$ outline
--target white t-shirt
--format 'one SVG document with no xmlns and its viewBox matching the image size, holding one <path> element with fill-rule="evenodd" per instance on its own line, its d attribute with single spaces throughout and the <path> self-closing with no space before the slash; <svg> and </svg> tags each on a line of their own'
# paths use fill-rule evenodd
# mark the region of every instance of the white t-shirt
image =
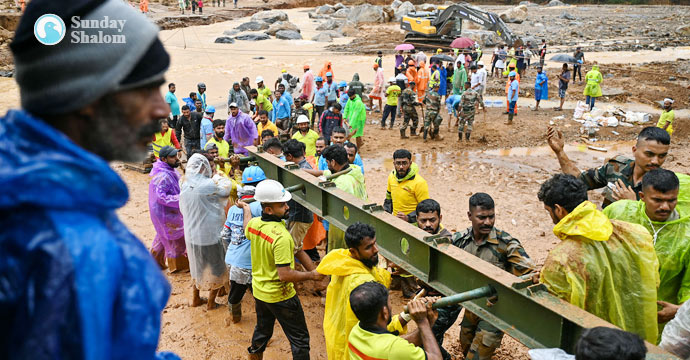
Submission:
<svg viewBox="0 0 690 360">
<path fill-rule="evenodd" d="M 477 74 L 480 74 L 480 82 L 482 85 L 482 86 L 486 87 L 487 77 L 487 72 L 485 68 L 483 67 L 480 69 L 478 69 Z"/>
<path fill-rule="evenodd" d="M 476 73 L 472 73 L 471 76 L 471 86 L 473 89 L 475 85 L 481 83 L 481 75 L 478 70 Z"/>
</svg>

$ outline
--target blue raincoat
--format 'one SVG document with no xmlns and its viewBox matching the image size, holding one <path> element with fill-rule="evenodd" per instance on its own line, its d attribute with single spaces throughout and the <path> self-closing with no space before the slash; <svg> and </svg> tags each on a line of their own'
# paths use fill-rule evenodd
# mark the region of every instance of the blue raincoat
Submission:
<svg viewBox="0 0 690 360">
<path fill-rule="evenodd" d="M 535 100 L 548 100 L 548 77 L 544 71 L 540 72 L 542 73 L 537 73 L 535 80 Z M 543 85 L 539 84 L 544 81 Z"/>
<path fill-rule="evenodd" d="M 447 71 L 446 69 L 443 65 L 440 69 L 439 74 L 440 72 L 440 77 L 439 92 L 438 90 L 439 95 L 444 96 L 446 95 L 447 87 Z"/>
<path fill-rule="evenodd" d="M 21 359 L 179 359 L 172 353 L 156 353 L 160 331 L 161 313 L 170 295 L 170 286 L 145 247 L 119 220 L 115 212 L 129 200 L 127 186 L 105 161 L 79 147 L 60 132 L 24 111 L 10 110 L 0 121 L 0 212 L 0 316 L 0 358 Z"/>
</svg>

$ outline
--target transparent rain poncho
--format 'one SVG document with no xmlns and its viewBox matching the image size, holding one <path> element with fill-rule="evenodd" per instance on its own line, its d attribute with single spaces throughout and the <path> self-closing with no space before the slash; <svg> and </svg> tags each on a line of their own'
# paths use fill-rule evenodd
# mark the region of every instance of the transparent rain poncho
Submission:
<svg viewBox="0 0 690 360">
<path fill-rule="evenodd" d="M 180 209 L 185 221 L 185 239 L 191 275 L 196 285 L 199 290 L 213 290 L 225 285 L 228 280 L 227 270 L 224 260 L 225 255 L 223 246 L 220 240 L 220 234 L 225 220 L 224 205 L 232 186 L 231 180 L 216 174 L 212 177 L 213 171 L 207 159 L 202 154 L 194 154 L 188 161 L 185 176 L 181 179 Z"/>
</svg>

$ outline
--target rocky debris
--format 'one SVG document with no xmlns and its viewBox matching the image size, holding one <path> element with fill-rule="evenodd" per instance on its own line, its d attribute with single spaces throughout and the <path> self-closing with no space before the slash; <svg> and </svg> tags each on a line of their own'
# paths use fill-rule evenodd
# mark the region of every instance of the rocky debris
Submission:
<svg viewBox="0 0 690 360">
<path fill-rule="evenodd" d="M 624 89 L 613 87 L 609 88 L 604 86 L 603 88 L 602 86 L 602 96 L 617 96 L 622 95 L 627 93 Z"/>
<path fill-rule="evenodd" d="M 398 8 L 402 3 L 402 1 L 398 0 L 394 0 L 390 5 L 390 6 L 393 10 L 397 10 Z"/>
<path fill-rule="evenodd" d="M 270 39 L 270 36 L 264 33 L 256 32 L 254 33 L 246 33 L 235 37 L 236 40 L 255 41 L 266 40 Z"/>
<path fill-rule="evenodd" d="M 518 4 L 520 5 L 524 5 L 529 7 L 533 7 L 538 6 L 538 4 L 530 2 L 531 1 L 522 1 Z"/>
<path fill-rule="evenodd" d="M 289 30 L 280 30 L 275 33 L 275 37 L 278 39 L 285 40 L 298 40 L 302 39 L 302 35 L 297 31 Z"/>
<path fill-rule="evenodd" d="M 225 30 L 223 33 L 223 35 L 229 36 L 233 36 L 239 33 L 240 31 L 236 29 L 231 29 L 233 30 Z"/>
<path fill-rule="evenodd" d="M 5 71 L 0 71 L 0 77 L 13 77 L 14 74 L 14 70 L 9 70 Z"/>
<path fill-rule="evenodd" d="M 259 12 L 251 16 L 251 20 L 259 22 L 262 21 L 271 24 L 278 21 L 288 21 L 288 16 L 285 12 L 277 10 L 271 10 Z"/>
<path fill-rule="evenodd" d="M 437 10 L 437 6 L 433 4 L 424 4 L 420 6 L 420 10 L 423 11 L 427 11 L 432 12 Z"/>
<path fill-rule="evenodd" d="M 230 44 L 235 43 L 235 40 L 231 37 L 227 36 L 223 36 L 215 39 L 214 43 L 226 43 Z"/>
<path fill-rule="evenodd" d="M 569 20 L 576 20 L 576 17 L 567 12 L 564 11 L 559 17 L 559 18 Z"/>
<path fill-rule="evenodd" d="M 275 36 L 277 32 L 282 30 L 285 31 L 293 31 L 298 33 L 301 32 L 299 28 L 294 24 L 288 21 L 279 21 L 270 25 L 268 29 L 268 30 L 264 32 L 269 35 Z"/>
<path fill-rule="evenodd" d="M 558 6 L 562 6 L 566 5 L 566 4 L 559 0 L 552 0 L 545 6 L 553 7 Z"/>
<path fill-rule="evenodd" d="M 329 20 L 323 23 L 316 27 L 317 32 L 318 31 L 329 30 L 333 30 L 339 28 L 343 25 L 343 21 L 341 21 L 333 19 L 329 19 Z"/>
<path fill-rule="evenodd" d="M 316 8 L 315 11 L 318 14 L 324 14 L 324 15 L 328 14 L 332 14 L 336 12 L 336 9 L 332 6 L 328 4 L 326 4 Z"/>
<path fill-rule="evenodd" d="M 526 5 L 520 5 L 518 6 L 503 12 L 498 15 L 504 22 L 511 23 L 516 23 L 520 24 L 527 19 L 528 10 Z"/>
<path fill-rule="evenodd" d="M 344 35 L 340 32 L 335 30 L 328 30 L 321 33 L 326 34 L 328 34 L 331 38 L 335 39 L 336 38 L 342 38 L 343 36 Z"/>
<path fill-rule="evenodd" d="M 410 12 L 414 12 L 416 11 L 415 7 L 411 2 L 407 1 L 405 1 L 396 9 L 394 9 L 394 15 L 393 20 L 397 21 L 401 20 L 403 16 L 407 15 Z"/>
<path fill-rule="evenodd" d="M 256 31 L 265 30 L 269 28 L 269 24 L 265 22 L 261 21 L 251 21 L 239 25 L 235 29 L 242 32 L 243 31 Z"/>
<path fill-rule="evenodd" d="M 331 42 L 333 41 L 332 38 L 329 33 L 328 33 L 323 32 L 318 34 L 312 38 L 312 41 L 321 42 Z"/>
<path fill-rule="evenodd" d="M 311 12 L 307 14 L 310 19 L 330 19 L 330 16 L 328 15 L 318 14 Z"/>
<path fill-rule="evenodd" d="M 338 9 L 332 16 L 334 18 L 338 18 L 345 19 L 349 15 L 351 10 L 348 8 Z"/>
<path fill-rule="evenodd" d="M 344 4 L 340 3 L 338 3 L 333 6 L 333 7 L 336 11 L 337 12 L 339 10 L 345 9 L 347 8 Z"/>
<path fill-rule="evenodd" d="M 362 23 L 380 23 L 385 22 L 385 16 L 382 7 L 368 4 L 363 4 L 351 8 L 350 14 L 348 15 L 347 20 L 355 24 Z"/>
<path fill-rule="evenodd" d="M 349 23 L 346 23 L 341 29 L 340 27 L 340 32 L 345 36 L 350 37 L 355 36 L 358 34 L 359 30 L 353 25 Z"/>
<path fill-rule="evenodd" d="M 471 39 L 477 42 L 483 46 L 493 46 L 497 44 L 501 41 L 494 32 L 490 31 L 482 30 L 463 30 L 462 35 Z"/>
<path fill-rule="evenodd" d="M 690 25 L 683 25 L 676 28 L 676 33 L 683 36 L 690 36 Z"/>
</svg>

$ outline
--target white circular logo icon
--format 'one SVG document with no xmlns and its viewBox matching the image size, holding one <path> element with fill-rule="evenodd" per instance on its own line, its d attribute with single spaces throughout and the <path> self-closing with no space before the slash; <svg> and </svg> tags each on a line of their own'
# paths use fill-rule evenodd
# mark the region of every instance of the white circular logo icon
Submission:
<svg viewBox="0 0 690 360">
<path fill-rule="evenodd" d="M 56 45 L 63 39 L 66 33 L 66 27 L 64 21 L 59 16 L 52 14 L 44 14 L 36 20 L 34 27 L 34 34 L 39 42 L 45 45 Z"/>
</svg>

